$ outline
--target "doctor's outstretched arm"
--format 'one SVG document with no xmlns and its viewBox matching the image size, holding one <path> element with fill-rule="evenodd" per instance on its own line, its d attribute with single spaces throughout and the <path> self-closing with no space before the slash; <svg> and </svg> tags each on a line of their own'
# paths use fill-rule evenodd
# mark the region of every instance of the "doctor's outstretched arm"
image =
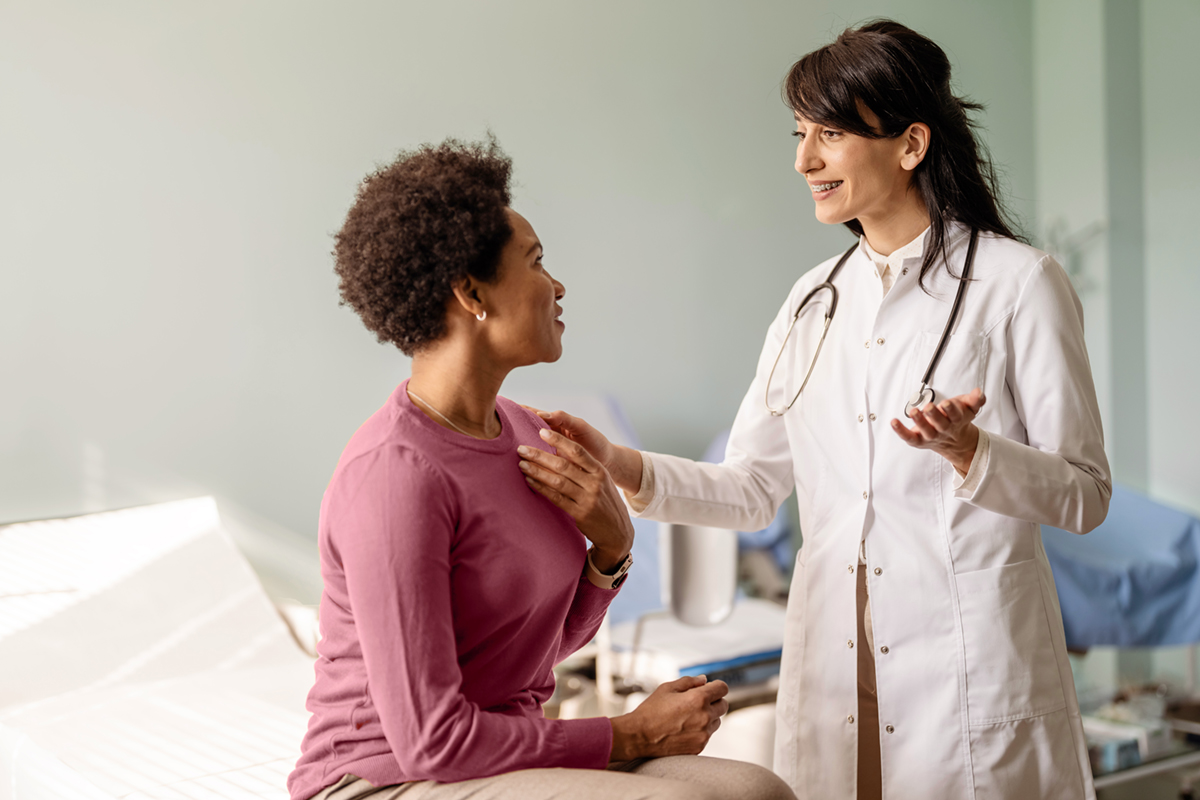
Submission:
<svg viewBox="0 0 1200 800">
<path fill-rule="evenodd" d="M 734 421 L 723 463 L 704 463 L 671 455 L 638 451 L 613 444 L 586 422 L 559 411 L 538 413 L 555 431 L 582 445 L 608 470 L 615 484 L 623 490 L 635 515 L 654 520 L 741 530 L 760 530 L 771 523 L 779 507 L 794 490 L 792 453 L 782 417 L 769 415 L 763 403 L 767 379 L 786 334 L 802 279 L 769 327 L 756 372 Z"/>
</svg>

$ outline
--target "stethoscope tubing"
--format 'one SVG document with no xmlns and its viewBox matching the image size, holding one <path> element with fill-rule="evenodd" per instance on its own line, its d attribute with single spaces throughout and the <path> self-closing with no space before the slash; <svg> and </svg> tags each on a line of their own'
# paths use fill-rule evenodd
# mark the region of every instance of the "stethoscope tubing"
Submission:
<svg viewBox="0 0 1200 800">
<path fill-rule="evenodd" d="M 952 309 L 941 335 L 936 349 L 921 380 L 921 385 L 905 405 L 905 417 L 911 417 L 914 411 L 929 403 L 936 402 L 936 394 L 930 386 L 930 381 L 947 343 L 950 334 L 958 318 L 962 302 L 972 269 L 978 240 L 978 230 L 973 228 L 971 234 L 963 271 L 960 277 L 955 299 Z"/>
<path fill-rule="evenodd" d="M 823 282 L 814 287 L 801 301 L 793 317 L 767 379 L 763 402 L 772 416 L 781 416 L 791 409 L 806 386 L 812 374 L 837 307 L 838 293 L 833 281 L 855 250 L 860 246 L 857 242 L 843 254 Z M 800 387 L 787 405 L 778 409 L 770 406 L 769 395 L 771 383 L 777 367 L 785 351 L 789 339 L 801 313 L 809 302 L 821 291 L 829 291 L 831 299 L 816 350 Z M 978 230 L 973 227 L 963 270 L 953 305 L 935 351 L 921 379 L 921 385 L 906 404 L 905 415 L 910 417 L 914 410 L 935 400 L 935 394 L 929 384 L 947 344 L 948 338 L 959 316 L 966 287 L 969 282 L 978 241 Z"/>
<path fill-rule="evenodd" d="M 795 312 L 768 377 L 764 394 L 764 401 L 771 416 L 781 416 L 792 408 L 810 379 L 836 309 L 838 300 L 838 291 L 832 282 L 858 246 L 854 244 L 841 257 L 830 272 L 825 281 L 813 288 L 801 301 Z M 769 401 L 769 392 L 772 379 L 779 362 L 786 350 L 786 345 L 802 311 L 814 296 L 822 291 L 830 291 L 831 299 L 824 320 L 822 332 L 815 353 L 800 387 L 790 402 L 781 409 L 772 408 Z"/>
</svg>

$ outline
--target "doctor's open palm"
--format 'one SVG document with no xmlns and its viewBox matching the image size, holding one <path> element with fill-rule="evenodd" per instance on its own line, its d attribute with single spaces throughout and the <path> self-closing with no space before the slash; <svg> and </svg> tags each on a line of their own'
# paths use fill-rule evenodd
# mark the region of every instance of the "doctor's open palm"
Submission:
<svg viewBox="0 0 1200 800">
<path fill-rule="evenodd" d="M 928 403 L 921 409 L 914 409 L 910 416 L 914 428 L 908 429 L 898 418 L 891 421 L 892 428 L 900 438 L 912 447 L 933 450 L 947 459 L 961 475 L 966 475 L 971 465 L 979 440 L 979 430 L 973 423 L 987 400 L 981 389 L 975 388 L 969 393 L 942 400 L 938 404 Z"/>
</svg>

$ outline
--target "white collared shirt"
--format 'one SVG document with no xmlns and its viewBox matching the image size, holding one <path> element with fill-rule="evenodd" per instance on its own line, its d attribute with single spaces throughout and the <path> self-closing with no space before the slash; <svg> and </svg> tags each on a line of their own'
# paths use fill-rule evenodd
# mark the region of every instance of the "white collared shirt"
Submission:
<svg viewBox="0 0 1200 800">
<path fill-rule="evenodd" d="M 897 276 L 904 269 L 904 261 L 908 259 L 920 260 L 923 255 L 925 239 L 930 230 L 928 226 L 924 231 L 907 244 L 897 249 L 887 256 L 881 255 L 871 247 L 865 236 L 860 239 L 862 249 L 876 267 L 876 272 L 882 283 L 882 293 L 885 297 L 893 285 Z"/>
</svg>

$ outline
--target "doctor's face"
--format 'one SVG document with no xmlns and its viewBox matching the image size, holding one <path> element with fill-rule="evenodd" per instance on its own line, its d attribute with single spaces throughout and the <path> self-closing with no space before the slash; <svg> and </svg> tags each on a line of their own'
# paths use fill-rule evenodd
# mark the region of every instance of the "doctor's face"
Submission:
<svg viewBox="0 0 1200 800">
<path fill-rule="evenodd" d="M 857 219 L 865 225 L 885 221 L 903 208 L 910 188 L 912 172 L 902 166 L 906 148 L 905 137 L 873 139 L 842 131 L 795 115 L 797 128 L 793 135 L 798 138 L 795 169 L 806 180 L 814 198 L 816 219 L 827 224 L 838 224 Z M 873 128 L 877 128 L 878 118 L 863 107 L 863 119 Z"/>
</svg>

